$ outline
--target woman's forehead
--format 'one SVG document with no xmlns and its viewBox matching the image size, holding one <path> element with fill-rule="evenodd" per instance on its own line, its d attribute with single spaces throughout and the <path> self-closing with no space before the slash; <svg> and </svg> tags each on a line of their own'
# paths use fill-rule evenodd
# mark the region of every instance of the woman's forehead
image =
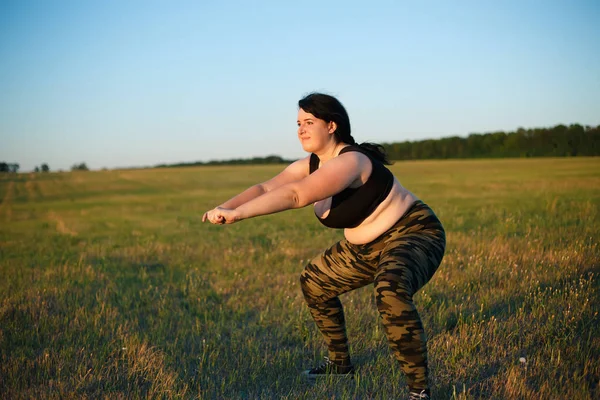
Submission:
<svg viewBox="0 0 600 400">
<path fill-rule="evenodd" d="M 301 108 L 298 111 L 298 120 L 315 119 L 317 119 L 314 115 L 305 111 Z"/>
</svg>

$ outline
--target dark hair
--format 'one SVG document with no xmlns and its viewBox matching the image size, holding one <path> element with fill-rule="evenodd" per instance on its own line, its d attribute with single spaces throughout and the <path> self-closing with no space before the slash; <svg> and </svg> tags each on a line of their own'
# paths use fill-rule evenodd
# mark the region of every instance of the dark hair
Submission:
<svg viewBox="0 0 600 400">
<path fill-rule="evenodd" d="M 364 142 L 358 145 L 352 136 L 349 117 L 347 112 L 341 102 L 334 97 L 326 94 L 318 93 L 311 93 L 298 101 L 298 106 L 306 112 L 311 114 L 318 118 L 328 122 L 336 122 L 337 128 L 334 134 L 339 141 L 352 145 L 356 145 L 368 153 L 372 157 L 385 164 L 390 165 L 385 149 L 382 145 L 376 143 Z"/>
</svg>

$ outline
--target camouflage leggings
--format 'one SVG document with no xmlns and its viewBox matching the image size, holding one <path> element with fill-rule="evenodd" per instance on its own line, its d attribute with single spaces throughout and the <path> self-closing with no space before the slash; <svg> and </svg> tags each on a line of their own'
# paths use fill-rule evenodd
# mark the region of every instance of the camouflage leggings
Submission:
<svg viewBox="0 0 600 400">
<path fill-rule="evenodd" d="M 392 350 L 407 378 L 410 389 L 419 390 L 428 388 L 428 373 L 426 339 L 421 320 L 412 300 L 414 293 L 430 280 L 440 264 L 445 250 L 445 232 L 434 212 L 423 202 L 417 201 L 394 226 L 372 242 L 362 245 L 355 245 L 343 239 L 307 264 L 300 278 L 302 290 L 310 311 L 327 344 L 330 359 L 341 364 L 350 364 L 350 359 L 343 311 L 339 295 L 364 286 L 373 282 L 377 306 Z"/>
</svg>

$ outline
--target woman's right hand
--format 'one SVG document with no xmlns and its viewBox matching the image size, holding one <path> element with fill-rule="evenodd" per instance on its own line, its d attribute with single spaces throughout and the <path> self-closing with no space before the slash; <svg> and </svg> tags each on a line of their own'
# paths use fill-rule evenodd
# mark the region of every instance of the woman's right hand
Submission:
<svg viewBox="0 0 600 400">
<path fill-rule="evenodd" d="M 202 222 L 204 222 L 208 221 L 213 224 L 223 224 L 225 219 L 221 217 L 223 216 L 218 215 L 216 211 L 219 207 L 215 207 L 217 208 L 208 211 L 203 214 L 202 218 Z"/>
<path fill-rule="evenodd" d="M 230 224 L 238 221 L 241 219 L 238 212 L 234 209 L 229 209 L 217 207 L 212 210 L 205 212 L 202 218 L 202 222 L 208 221 L 214 224 L 220 224 L 218 225 L 226 224 Z"/>
</svg>

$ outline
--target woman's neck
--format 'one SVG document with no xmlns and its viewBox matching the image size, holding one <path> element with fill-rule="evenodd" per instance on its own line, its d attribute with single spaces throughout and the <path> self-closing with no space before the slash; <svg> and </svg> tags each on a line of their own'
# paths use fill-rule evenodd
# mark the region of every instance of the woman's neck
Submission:
<svg viewBox="0 0 600 400">
<path fill-rule="evenodd" d="M 338 155 L 342 148 L 346 147 L 348 145 L 343 142 L 334 143 L 323 150 L 315 153 L 318 157 L 322 164 L 334 158 Z"/>
</svg>

